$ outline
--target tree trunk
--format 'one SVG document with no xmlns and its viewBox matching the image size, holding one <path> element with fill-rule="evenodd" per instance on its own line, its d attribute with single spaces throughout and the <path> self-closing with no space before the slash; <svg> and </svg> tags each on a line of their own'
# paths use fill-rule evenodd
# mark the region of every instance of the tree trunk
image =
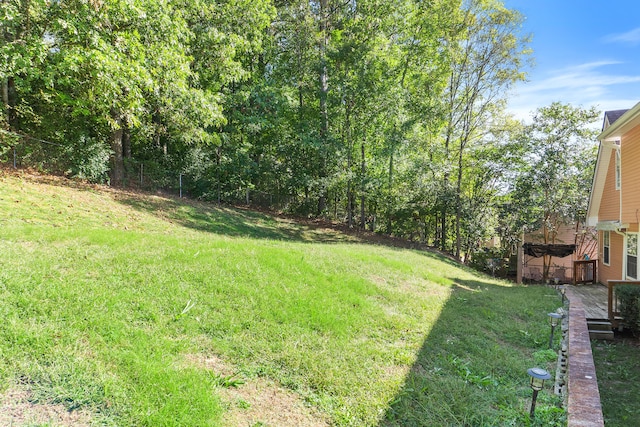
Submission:
<svg viewBox="0 0 640 427">
<path fill-rule="evenodd" d="M 440 232 L 441 239 L 440 240 L 440 249 L 444 252 L 446 252 L 446 246 L 447 224 L 447 217 L 446 219 L 448 209 L 446 200 L 443 200 L 440 215 L 440 219 L 441 223 Z M 448 176 L 445 180 L 445 184 L 448 180 Z"/>
<path fill-rule="evenodd" d="M 391 216 L 392 208 L 392 197 L 393 175 L 393 164 L 394 160 L 393 151 L 393 146 L 390 153 L 388 171 L 388 184 L 387 207 L 387 223 L 386 227 L 388 236 L 392 234 L 392 220 Z"/>
<path fill-rule="evenodd" d="M 326 167 L 328 152 L 328 111 L 327 107 L 328 83 L 327 50 L 329 38 L 328 26 L 329 14 L 328 0 L 320 0 L 320 31 L 321 35 L 320 48 L 320 113 L 321 122 L 320 135 L 321 142 L 320 155 L 320 169 L 319 178 L 323 181 L 321 185 L 318 201 L 318 215 L 320 215 L 326 210 L 327 196 L 324 180 L 327 174 Z"/>
<path fill-rule="evenodd" d="M 545 244 L 551 244 L 555 243 L 555 234 L 552 235 L 552 231 L 549 230 L 549 224 L 552 218 L 550 212 L 545 212 L 543 224 L 543 240 Z M 551 264 L 552 257 L 549 255 L 543 255 L 543 275 L 542 279 L 544 283 L 549 279 L 549 275 Z"/>
<path fill-rule="evenodd" d="M 437 248 L 441 246 L 441 234 L 440 219 L 440 215 L 439 217 L 440 212 L 438 209 L 434 209 L 434 220 L 435 234 L 434 239 L 433 246 Z"/>
<path fill-rule="evenodd" d="M 348 100 L 345 104 L 345 135 L 348 154 L 347 155 L 347 221 L 349 229 L 353 227 L 354 207 L 354 198 L 351 175 L 351 171 L 353 160 L 353 144 L 350 125 L 350 106 Z"/>
<path fill-rule="evenodd" d="M 221 177 L 222 179 L 221 172 L 221 164 L 222 148 L 222 144 L 218 146 L 217 151 L 217 156 L 216 160 L 217 166 L 217 203 L 221 205 Z"/>
<path fill-rule="evenodd" d="M 7 121 L 9 128 L 15 130 L 18 128 L 16 108 L 17 103 L 17 91 L 15 83 L 15 79 L 12 77 L 8 77 L 6 81 L 6 97 Z"/>
<path fill-rule="evenodd" d="M 122 144 L 123 154 L 124 158 L 128 159 L 132 159 L 131 140 L 131 129 L 128 120 L 124 119 L 122 126 Z"/>
<path fill-rule="evenodd" d="M 328 74 L 326 53 L 327 51 L 329 37 L 328 30 L 328 0 L 320 0 L 320 30 L 321 34 L 320 49 L 320 103 L 321 125 L 321 134 L 322 142 L 326 143 L 328 127 L 327 94 L 328 96 Z"/>
<path fill-rule="evenodd" d="M 9 122 L 9 105 L 8 84 L 8 80 L 3 80 L 2 83 L 2 101 L 3 107 L 5 111 L 5 118 L 7 125 Z"/>
<path fill-rule="evenodd" d="M 360 224 L 360 228 L 365 231 L 366 226 L 365 209 L 366 193 L 365 182 L 366 167 L 365 148 L 365 143 L 363 138 L 361 145 L 361 189 L 360 212 L 361 219 Z"/>
<path fill-rule="evenodd" d="M 461 145 L 458 157 L 458 169 L 456 187 L 456 206 L 455 223 L 456 245 L 455 255 L 458 260 L 460 260 L 461 248 L 461 232 L 460 228 L 461 220 L 461 213 L 462 209 L 461 202 L 461 191 L 463 153 L 463 148 L 461 143 Z"/>
<path fill-rule="evenodd" d="M 111 131 L 110 143 L 112 152 L 111 157 L 111 184 L 117 186 L 121 185 L 124 180 L 123 139 L 122 117 L 114 111 L 112 111 L 112 117 L 116 124 L 117 128 Z"/>
</svg>

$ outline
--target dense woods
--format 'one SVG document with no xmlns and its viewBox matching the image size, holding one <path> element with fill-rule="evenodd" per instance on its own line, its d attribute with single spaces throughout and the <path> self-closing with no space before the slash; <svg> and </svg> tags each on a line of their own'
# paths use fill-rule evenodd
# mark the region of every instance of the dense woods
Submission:
<svg viewBox="0 0 640 427">
<path fill-rule="evenodd" d="M 520 26 L 524 17 L 495 0 L 57 0 L 5 0 L 0 3 L 0 81 L 2 85 L 0 153 L 6 162 L 14 149 L 22 160 L 73 176 L 118 185 L 150 185 L 174 189 L 180 175 L 186 195 L 225 203 L 245 203 L 344 222 L 350 226 L 422 241 L 463 258 L 477 251 L 484 238 L 500 233 L 507 239 L 520 234 L 524 226 L 534 227 L 563 204 L 562 216 L 580 216 L 588 194 L 578 190 L 590 179 L 594 153 L 586 127 L 598 113 L 558 104 L 538 112 L 532 125 L 519 124 L 504 112 L 508 94 L 514 83 L 524 79 L 531 52 Z M 561 177 L 571 183 L 559 201 L 549 200 Z M 557 180 L 537 179 L 537 172 Z"/>
</svg>

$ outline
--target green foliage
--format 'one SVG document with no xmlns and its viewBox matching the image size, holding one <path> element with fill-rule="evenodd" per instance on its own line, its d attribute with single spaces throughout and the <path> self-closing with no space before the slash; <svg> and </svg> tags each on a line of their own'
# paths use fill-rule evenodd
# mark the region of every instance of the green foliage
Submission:
<svg viewBox="0 0 640 427">
<path fill-rule="evenodd" d="M 227 375 L 227 376 L 217 373 L 212 374 L 213 382 L 216 386 L 223 388 L 235 388 L 245 383 L 245 380 L 238 378 L 234 375 Z"/>
<path fill-rule="evenodd" d="M 180 319 L 186 315 L 189 311 L 195 307 L 195 303 L 190 300 L 186 303 L 186 304 L 182 311 L 174 316 L 174 320 L 176 321 Z"/>
<path fill-rule="evenodd" d="M 469 262 L 469 266 L 477 270 L 496 276 L 503 277 L 506 275 L 508 267 L 508 260 L 509 250 L 507 249 L 496 247 L 488 248 L 475 252 Z M 505 255 L 505 250 L 508 253 Z"/>
<path fill-rule="evenodd" d="M 2 127 L 60 145 L 48 150 L 25 149 L 21 163 L 94 181 L 177 191 L 177 176 L 183 174 L 183 192 L 191 197 L 235 204 L 253 204 L 307 216 L 320 216 L 439 247 L 469 260 L 486 238 L 510 227 L 498 223 L 502 191 L 511 186 L 503 130 L 514 125 L 504 118 L 507 91 L 515 82 L 523 79 L 530 53 L 520 27 L 523 17 L 498 1 L 442 0 L 422 3 L 414 0 L 309 1 L 118 0 L 54 2 L 39 0 L 25 3 L 4 1 L 0 6 L 4 23 L 0 53 L 0 80 L 11 95 L 0 116 Z"/>
<path fill-rule="evenodd" d="M 67 173 L 69 176 L 87 180 L 91 182 L 96 182 L 100 183 L 105 182 L 108 176 L 110 151 L 99 141 L 90 139 L 82 136 L 78 143 L 66 146 L 64 163 L 69 167 Z"/>
<path fill-rule="evenodd" d="M 548 228 L 548 234 L 552 234 L 559 224 L 583 219 L 586 214 L 588 199 L 585 195 L 590 187 L 591 172 L 595 164 L 595 131 L 588 126 L 597 118 L 597 112 L 594 108 L 586 109 L 559 103 L 554 103 L 548 107 L 540 108 L 535 114 L 533 123 L 523 128 L 521 136 L 521 161 L 515 165 L 520 166 L 512 199 L 518 205 L 510 207 L 520 213 L 519 223 L 535 227 L 544 226 Z"/>
<path fill-rule="evenodd" d="M 497 380 L 491 377 L 491 375 L 473 373 L 469 367 L 470 362 L 466 361 L 464 362 L 453 355 L 450 359 L 450 363 L 454 366 L 460 378 L 466 382 L 466 383 L 474 385 L 482 389 L 499 386 Z"/>
<path fill-rule="evenodd" d="M 552 349 L 545 349 L 543 350 L 539 350 L 534 353 L 534 361 L 536 366 L 540 366 L 548 363 L 557 361 L 558 355 L 556 351 Z"/>
<path fill-rule="evenodd" d="M 625 326 L 631 330 L 635 336 L 640 336 L 640 287 L 631 285 L 620 285 L 615 288 L 616 296 L 619 302 L 619 307 L 621 316 L 623 319 Z"/>
</svg>

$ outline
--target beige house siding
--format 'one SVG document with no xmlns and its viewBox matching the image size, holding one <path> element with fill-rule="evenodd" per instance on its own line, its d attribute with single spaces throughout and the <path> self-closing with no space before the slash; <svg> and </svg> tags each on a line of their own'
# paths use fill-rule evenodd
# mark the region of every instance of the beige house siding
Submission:
<svg viewBox="0 0 640 427">
<path fill-rule="evenodd" d="M 601 204 L 599 210 L 599 221 L 612 221 L 620 219 L 625 226 L 624 232 L 638 232 L 640 219 L 640 127 L 636 127 L 623 135 L 620 140 L 621 177 L 622 214 L 620 215 L 620 196 L 615 187 L 615 150 L 611 150 L 611 156 Z M 599 282 L 606 284 L 608 280 L 622 280 L 623 276 L 625 257 L 624 236 L 614 231 L 610 231 L 610 266 L 603 264 L 602 230 L 599 234 L 598 267 L 598 274 Z"/>
<path fill-rule="evenodd" d="M 623 264 L 624 256 L 623 252 L 624 244 L 624 238 L 621 234 L 611 231 L 610 234 L 610 265 L 606 266 L 603 262 L 603 250 L 602 246 L 603 238 L 603 231 L 600 231 L 598 237 L 599 244 L 598 255 L 598 279 L 600 283 L 606 284 L 608 280 L 621 280 L 622 276 Z"/>
<path fill-rule="evenodd" d="M 632 130 L 623 136 L 621 145 L 622 173 L 622 193 L 623 197 L 622 206 L 622 223 L 633 224 L 636 229 L 628 231 L 637 231 L 637 225 L 640 220 L 640 126 Z"/>
<path fill-rule="evenodd" d="M 605 119 L 602 133 L 598 137 L 599 143 L 598 156 L 589 201 L 587 216 L 587 223 L 591 226 L 595 226 L 601 230 L 598 234 L 599 241 L 598 256 L 598 280 L 605 285 L 608 280 L 622 280 L 625 268 L 625 237 L 632 233 L 639 233 L 640 217 L 640 101 L 630 109 L 605 112 Z M 610 242 L 610 264 L 604 266 L 602 242 L 605 230 L 609 230 Z M 620 155 L 620 191 L 615 190 L 616 178 L 616 151 Z"/>
<path fill-rule="evenodd" d="M 607 172 L 602 199 L 599 209 L 598 215 L 600 221 L 607 220 L 620 220 L 620 191 L 615 189 L 615 150 L 611 150 L 611 158 L 609 162 L 609 166 Z"/>
</svg>

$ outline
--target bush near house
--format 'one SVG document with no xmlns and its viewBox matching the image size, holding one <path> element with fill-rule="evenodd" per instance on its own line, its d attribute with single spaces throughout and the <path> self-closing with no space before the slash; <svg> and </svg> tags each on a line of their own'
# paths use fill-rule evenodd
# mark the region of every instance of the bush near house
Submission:
<svg viewBox="0 0 640 427">
<path fill-rule="evenodd" d="M 622 285 L 617 287 L 616 288 L 616 294 L 620 304 L 620 311 L 626 325 L 636 337 L 640 334 L 640 287 L 632 285 Z"/>
</svg>

